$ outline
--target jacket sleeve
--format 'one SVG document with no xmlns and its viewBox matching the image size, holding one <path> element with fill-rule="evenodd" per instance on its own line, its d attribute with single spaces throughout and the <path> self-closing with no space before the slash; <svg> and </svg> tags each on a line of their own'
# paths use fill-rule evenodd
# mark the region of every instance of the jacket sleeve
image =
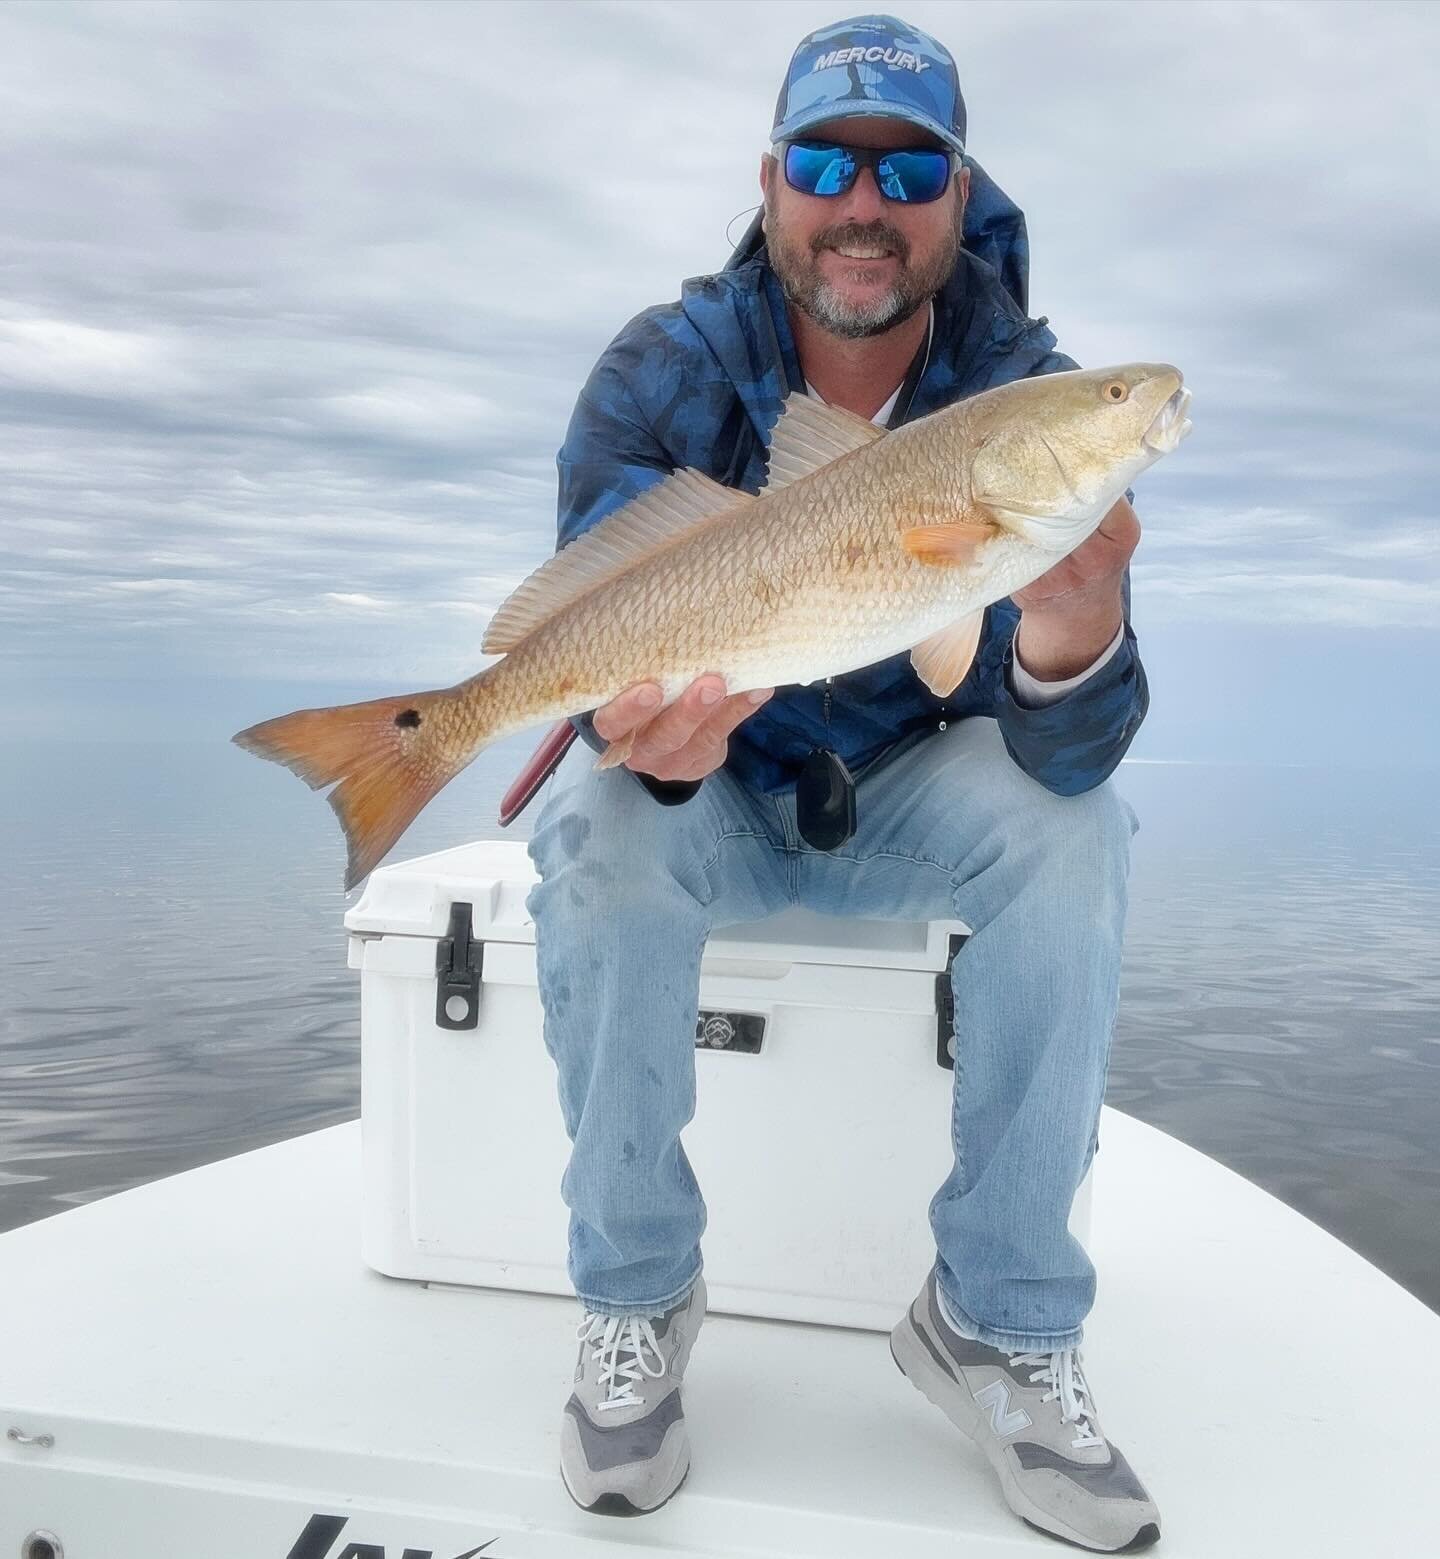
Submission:
<svg viewBox="0 0 1440 1559">
<path fill-rule="evenodd" d="M 558 456 L 558 522 L 557 551 L 671 473 L 672 466 L 626 384 L 620 361 L 624 332 L 596 365 L 579 397 Z M 675 805 L 691 799 L 699 789 L 702 781 L 663 781 L 631 771 L 632 776 L 662 804 Z M 594 731 L 592 711 L 571 717 L 578 734 L 595 752 L 603 752 L 608 744 Z"/>
<path fill-rule="evenodd" d="M 1055 794 L 1071 796 L 1096 788 L 1115 771 L 1138 731 L 1149 706 L 1148 685 L 1132 627 L 1130 570 L 1127 566 L 1122 583 L 1123 643 L 1103 667 L 1061 698 L 1041 708 L 1027 709 L 1016 702 L 1008 689 L 1019 611 L 990 612 L 986 629 L 1006 636 L 994 695 L 996 717 L 1007 751 L 1023 771 Z M 1051 351 L 1026 376 L 1071 370 L 1079 366 L 1062 352 Z"/>
<path fill-rule="evenodd" d="M 1130 620 L 1130 579 L 1128 567 L 1123 580 L 1124 641 L 1108 662 L 1084 682 L 1053 703 L 1033 710 L 1020 706 L 1009 692 L 1008 681 L 1019 614 L 1007 615 L 1009 633 L 995 691 L 996 717 L 1005 744 L 1012 758 L 1026 773 L 1057 795 L 1074 796 L 1098 786 L 1111 775 L 1127 751 L 1149 708 L 1148 685 Z"/>
</svg>

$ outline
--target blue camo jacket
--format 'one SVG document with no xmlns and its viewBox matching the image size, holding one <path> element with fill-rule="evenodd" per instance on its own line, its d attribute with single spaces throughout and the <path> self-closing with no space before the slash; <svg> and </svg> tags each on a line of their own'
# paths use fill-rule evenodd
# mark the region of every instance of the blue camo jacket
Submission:
<svg viewBox="0 0 1440 1559">
<path fill-rule="evenodd" d="M 678 302 L 648 308 L 631 320 L 604 351 L 581 392 L 558 457 L 558 544 L 561 548 L 675 469 L 690 466 L 728 486 L 756 494 L 765 480 L 767 439 L 789 391 L 805 387 L 780 285 L 769 265 L 757 219 L 724 271 L 684 281 Z M 804 758 L 817 746 L 829 746 L 857 774 L 904 737 L 977 715 L 996 718 L 1007 751 L 1022 770 L 1055 794 L 1076 795 L 1103 783 L 1123 758 L 1149 707 L 1147 685 L 1131 623 L 1129 570 L 1124 579 L 1124 643 L 1101 670 L 1055 703 L 1035 710 L 1017 705 L 1006 684 L 1020 612 L 1008 597 L 987 607 L 978 653 L 965 679 L 946 699 L 935 696 L 918 678 L 906 653 L 834 679 L 830 725 L 823 715 L 823 686 L 783 686 L 730 737 L 727 769 L 751 789 L 773 793 L 794 787 Z M 933 339 L 922 375 L 911 374 L 889 423 L 895 427 L 1005 382 L 1079 366 L 1060 351 L 1044 319 L 1030 320 L 1025 309 L 1028 254 L 1023 216 L 974 161 L 962 253 L 950 280 L 936 297 Z M 573 722 L 589 746 L 603 748 L 587 713 Z"/>
</svg>

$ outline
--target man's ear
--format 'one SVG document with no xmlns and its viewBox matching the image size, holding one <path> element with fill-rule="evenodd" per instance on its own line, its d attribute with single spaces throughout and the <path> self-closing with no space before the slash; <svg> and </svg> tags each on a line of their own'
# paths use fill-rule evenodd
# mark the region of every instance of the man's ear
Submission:
<svg viewBox="0 0 1440 1559">
<path fill-rule="evenodd" d="M 768 184 L 774 159 L 769 153 L 762 153 L 760 162 L 759 177 L 762 198 L 768 191 Z"/>
</svg>

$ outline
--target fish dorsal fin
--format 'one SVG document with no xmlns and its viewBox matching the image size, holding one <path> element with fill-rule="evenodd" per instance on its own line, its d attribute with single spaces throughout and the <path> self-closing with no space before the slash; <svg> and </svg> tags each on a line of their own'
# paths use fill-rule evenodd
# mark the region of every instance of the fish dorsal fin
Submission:
<svg viewBox="0 0 1440 1559">
<path fill-rule="evenodd" d="M 770 435 L 767 478 L 762 494 L 771 493 L 885 436 L 886 430 L 850 412 L 818 402 L 802 392 L 793 392 L 784 400 L 780 417 Z"/>
<path fill-rule="evenodd" d="M 934 695 L 947 698 L 964 678 L 974 658 L 978 645 L 984 618 L 983 608 L 947 626 L 923 641 L 912 650 L 912 663 L 917 674 Z"/>
<path fill-rule="evenodd" d="M 708 521 L 755 503 L 753 496 L 724 486 L 692 468 L 681 468 L 588 530 L 533 572 L 502 604 L 490 622 L 481 645 L 484 653 L 508 652 L 572 602 L 631 568 L 634 564 Z"/>
</svg>

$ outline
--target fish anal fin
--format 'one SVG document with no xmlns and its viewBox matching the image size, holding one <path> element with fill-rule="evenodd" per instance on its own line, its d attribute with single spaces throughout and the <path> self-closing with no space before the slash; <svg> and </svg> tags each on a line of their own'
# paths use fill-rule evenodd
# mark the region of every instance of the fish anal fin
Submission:
<svg viewBox="0 0 1440 1559">
<path fill-rule="evenodd" d="M 975 657 L 983 625 L 984 608 L 948 625 L 919 644 L 912 651 L 912 663 L 917 674 L 933 694 L 940 697 L 948 697 L 963 680 Z"/>
<path fill-rule="evenodd" d="M 848 411 L 827 405 L 798 390 L 787 397 L 782 407 L 781 415 L 770 434 L 767 475 L 762 494 L 767 495 L 839 459 L 884 437 L 887 430 Z"/>
<path fill-rule="evenodd" d="M 962 564 L 972 562 L 982 545 L 1000 535 L 998 527 L 988 522 L 960 521 L 908 527 L 900 535 L 901 546 L 911 556 L 923 562 L 941 564 Z"/>
<path fill-rule="evenodd" d="M 593 767 L 597 770 L 604 770 L 618 766 L 626 762 L 633 752 L 635 736 L 633 731 L 610 743 L 604 752 L 598 758 Z"/>
<path fill-rule="evenodd" d="M 483 653 L 507 653 L 568 606 L 597 587 L 629 571 L 637 563 L 699 527 L 745 508 L 756 501 L 752 496 L 719 483 L 692 468 L 681 468 L 582 534 L 534 571 L 498 608 L 482 640 Z"/>
</svg>

